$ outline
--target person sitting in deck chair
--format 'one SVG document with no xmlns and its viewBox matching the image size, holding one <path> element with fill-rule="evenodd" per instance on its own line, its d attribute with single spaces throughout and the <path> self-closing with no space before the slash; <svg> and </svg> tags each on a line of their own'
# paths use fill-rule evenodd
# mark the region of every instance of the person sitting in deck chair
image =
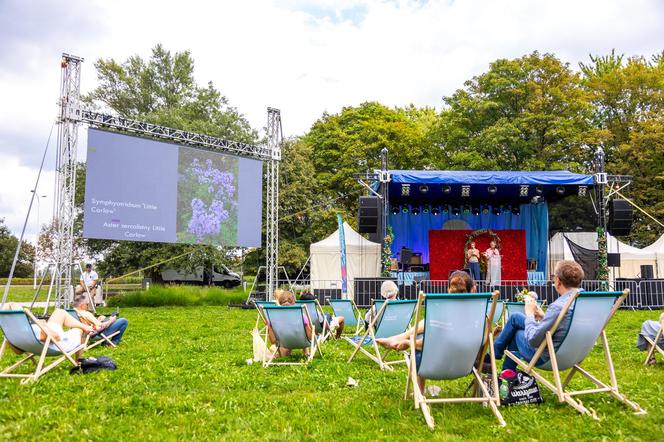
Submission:
<svg viewBox="0 0 664 442">
<path fill-rule="evenodd" d="M 382 283 L 381 288 L 381 296 L 386 300 L 393 300 L 397 299 L 399 292 L 398 286 L 392 281 L 388 280 Z M 378 312 L 375 306 L 370 307 L 365 314 L 364 320 L 365 330 L 373 318 Z"/>
<path fill-rule="evenodd" d="M 275 300 L 279 306 L 290 306 L 296 304 L 294 295 L 291 291 L 277 290 L 275 292 Z M 276 346 L 277 340 L 269 323 L 268 324 L 268 334 L 272 347 L 269 351 L 273 352 L 277 350 Z M 303 317 L 308 338 L 311 339 L 312 335 L 312 328 L 305 313 Z M 291 349 L 280 347 L 278 351 L 279 356 L 283 357 L 290 356 L 291 352 Z M 309 355 L 308 349 L 304 349 L 305 356 Z"/>
<path fill-rule="evenodd" d="M 664 332 L 661 331 L 664 329 L 664 312 L 659 316 L 659 321 L 649 320 L 644 321 L 637 339 L 637 348 L 642 351 L 649 351 L 645 365 L 652 365 L 656 363 L 655 355 L 655 351 L 659 351 L 664 356 Z"/>
<path fill-rule="evenodd" d="M 114 335 L 109 339 L 114 345 L 119 345 L 123 335 L 127 328 L 129 321 L 125 318 L 120 318 L 113 316 L 106 318 L 102 316 L 98 318 L 93 315 L 89 310 L 90 306 L 88 294 L 80 294 L 75 297 L 73 303 L 73 307 L 82 322 L 95 328 L 95 332 L 97 333 L 103 330 L 105 334 L 109 336 Z M 93 336 L 92 339 L 98 339 Z M 101 345 L 107 345 L 106 342 Z"/>
<path fill-rule="evenodd" d="M 527 300 L 525 306 L 525 314 L 517 312 L 511 314 L 505 324 L 503 329 L 494 342 L 495 359 L 503 358 L 505 350 L 509 350 L 519 358 L 528 361 L 534 356 L 539 346 L 545 338 L 547 331 L 552 328 L 564 306 L 569 299 L 579 288 L 584 277 L 584 273 L 580 265 L 573 261 L 561 261 L 555 266 L 553 281 L 555 290 L 559 293 L 559 298 L 549 305 L 545 314 L 534 300 Z M 552 337 L 553 344 L 556 350 L 565 337 L 570 326 L 573 309 L 570 309 L 560 323 Z M 516 362 L 509 358 L 505 358 L 502 365 L 503 370 L 509 369 L 516 370 L 517 366 Z M 549 360 L 548 350 L 544 350 L 537 363 L 541 364 Z"/>
<path fill-rule="evenodd" d="M 343 332 L 345 324 L 345 318 L 342 316 L 334 316 L 330 314 L 325 314 L 327 328 L 324 332 L 334 333 L 336 339 L 339 339 Z M 300 300 L 316 300 L 316 297 L 310 293 L 308 289 L 303 289 L 300 295 Z M 319 317 L 319 322 L 324 323 L 323 318 Z"/>
</svg>

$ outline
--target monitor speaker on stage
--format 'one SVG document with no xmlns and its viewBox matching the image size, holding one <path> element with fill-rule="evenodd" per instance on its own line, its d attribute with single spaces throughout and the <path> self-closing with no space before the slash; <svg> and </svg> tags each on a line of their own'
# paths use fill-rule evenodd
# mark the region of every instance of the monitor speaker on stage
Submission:
<svg viewBox="0 0 664 442">
<path fill-rule="evenodd" d="M 609 208 L 609 217 L 607 229 L 610 234 L 616 236 L 627 235 L 631 232 L 631 228 L 633 219 L 633 209 L 630 203 L 622 199 L 614 199 L 609 202 L 608 210 Z"/>
<path fill-rule="evenodd" d="M 361 196 L 359 200 L 359 216 L 358 229 L 359 233 L 376 233 L 378 229 L 380 212 L 380 201 L 378 197 L 374 196 Z"/>
<path fill-rule="evenodd" d="M 654 278 L 653 265 L 642 265 L 640 266 L 641 272 L 641 278 L 644 279 L 652 279 Z"/>
<path fill-rule="evenodd" d="M 620 253 L 608 253 L 607 256 L 607 265 L 610 267 L 620 267 L 621 265 L 621 257 Z"/>
</svg>

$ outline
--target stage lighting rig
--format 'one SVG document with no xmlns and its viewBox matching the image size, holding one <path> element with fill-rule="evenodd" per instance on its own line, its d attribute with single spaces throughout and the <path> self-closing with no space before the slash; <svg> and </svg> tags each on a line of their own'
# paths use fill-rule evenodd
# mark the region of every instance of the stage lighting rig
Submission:
<svg viewBox="0 0 664 442">
<path fill-rule="evenodd" d="M 442 211 L 444 214 L 448 214 L 449 213 L 449 209 L 448 205 L 444 205 L 442 209 Z"/>
<path fill-rule="evenodd" d="M 430 211 L 430 206 L 426 205 L 422 207 L 422 213 L 424 214 L 428 214 Z"/>
<path fill-rule="evenodd" d="M 537 185 L 535 189 L 536 193 L 539 195 L 541 195 L 543 192 L 543 187 L 541 185 Z"/>
<path fill-rule="evenodd" d="M 564 186 L 557 186 L 556 188 L 556 192 L 560 195 L 564 195 L 565 194 L 565 190 Z"/>
<path fill-rule="evenodd" d="M 434 206 L 433 208 L 432 206 L 431 213 L 432 215 L 436 216 L 440 214 L 440 212 L 439 208 Z"/>
<path fill-rule="evenodd" d="M 404 196 L 409 196 L 410 194 L 410 184 L 402 184 L 401 187 L 401 195 Z"/>
<path fill-rule="evenodd" d="M 473 206 L 472 209 L 472 214 L 476 216 L 479 216 L 480 212 L 480 208 L 477 206 Z"/>
<path fill-rule="evenodd" d="M 482 212 L 485 215 L 489 214 L 490 210 L 489 212 L 489 206 L 484 206 Z"/>
<path fill-rule="evenodd" d="M 392 206 L 392 214 L 396 215 L 400 213 L 400 207 L 395 205 L 396 206 Z"/>
<path fill-rule="evenodd" d="M 586 196 L 587 188 L 587 186 L 579 186 L 578 191 L 578 195 L 579 197 L 583 197 Z"/>
<path fill-rule="evenodd" d="M 452 210 L 452 214 L 455 216 L 459 216 L 460 214 L 460 210 L 459 206 L 453 206 Z"/>
<path fill-rule="evenodd" d="M 420 208 L 416 206 L 412 208 L 412 214 L 416 216 L 420 214 Z"/>
<path fill-rule="evenodd" d="M 492 211 L 493 215 L 497 215 L 496 216 L 500 215 L 502 211 L 500 206 L 493 206 L 493 210 Z"/>
<path fill-rule="evenodd" d="M 402 213 L 406 214 L 409 213 L 409 209 L 408 206 L 405 205 L 401 207 L 403 208 L 401 209 Z"/>
<path fill-rule="evenodd" d="M 423 184 L 419 186 L 419 192 L 425 194 L 429 191 L 429 189 L 428 185 L 424 184 Z"/>
<path fill-rule="evenodd" d="M 462 185 L 461 190 L 461 196 L 464 197 L 470 197 L 470 185 Z"/>
<path fill-rule="evenodd" d="M 529 192 L 529 186 L 527 185 L 521 185 L 520 187 L 520 191 L 519 196 L 522 197 L 527 197 Z"/>
<path fill-rule="evenodd" d="M 517 206 L 513 206 L 511 210 L 513 215 L 519 216 L 520 214 L 520 208 Z"/>
<path fill-rule="evenodd" d="M 497 186 L 493 185 L 489 185 L 487 189 L 489 194 L 494 195 L 496 194 L 498 189 Z"/>
<path fill-rule="evenodd" d="M 450 194 L 452 189 L 451 190 L 451 186 L 447 185 L 446 185 L 444 186 L 443 186 L 442 190 L 444 194 Z"/>
</svg>

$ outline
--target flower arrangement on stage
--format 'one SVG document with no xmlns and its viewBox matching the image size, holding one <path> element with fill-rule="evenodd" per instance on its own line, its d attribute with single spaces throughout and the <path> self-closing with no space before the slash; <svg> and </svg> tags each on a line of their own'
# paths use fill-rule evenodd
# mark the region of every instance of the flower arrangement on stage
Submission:
<svg viewBox="0 0 664 442">
<path fill-rule="evenodd" d="M 464 247 L 464 266 L 468 267 L 468 250 L 471 243 L 476 241 L 476 238 L 486 235 L 490 236 L 492 241 L 496 241 L 496 247 L 500 248 L 501 241 L 499 236 L 491 229 L 480 229 L 472 232 L 468 235 Z M 480 268 L 482 273 L 486 273 L 487 269 L 487 260 L 483 253 L 480 253 Z"/>
<path fill-rule="evenodd" d="M 236 180 L 238 165 L 236 158 L 215 154 L 207 154 L 196 150 L 195 156 L 183 150 L 180 152 L 179 169 L 178 196 L 178 220 L 177 232 L 178 242 L 222 245 L 235 244 L 237 235 L 237 191 Z"/>
</svg>

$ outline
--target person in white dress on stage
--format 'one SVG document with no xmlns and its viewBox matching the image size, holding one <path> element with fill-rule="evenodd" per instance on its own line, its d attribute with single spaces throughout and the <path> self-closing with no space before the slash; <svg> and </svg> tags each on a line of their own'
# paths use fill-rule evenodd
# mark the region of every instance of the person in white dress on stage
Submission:
<svg viewBox="0 0 664 442">
<path fill-rule="evenodd" d="M 484 255 L 487 259 L 487 281 L 490 287 L 495 287 L 500 286 L 501 282 L 501 255 L 499 250 L 496 246 L 496 241 L 490 241 L 490 247 L 485 251 Z"/>
</svg>

